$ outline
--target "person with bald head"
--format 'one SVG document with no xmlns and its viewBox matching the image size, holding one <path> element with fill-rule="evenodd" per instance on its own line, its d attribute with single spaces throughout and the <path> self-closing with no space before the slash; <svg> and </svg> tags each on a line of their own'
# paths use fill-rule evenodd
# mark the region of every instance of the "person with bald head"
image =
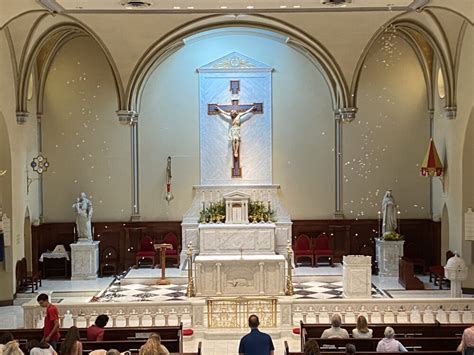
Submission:
<svg viewBox="0 0 474 355">
<path fill-rule="evenodd" d="M 248 322 L 249 326 L 251 329 L 250 333 L 246 335 L 241 339 L 239 347 L 239 355 L 274 355 L 274 346 L 271 337 L 267 334 L 259 331 L 258 327 L 259 325 L 259 318 L 255 315 L 250 315 Z"/>
<path fill-rule="evenodd" d="M 321 336 L 321 338 L 336 338 L 345 339 L 349 338 L 349 334 L 348 334 L 347 330 L 343 329 L 340 327 L 342 322 L 341 316 L 337 313 L 332 315 L 331 320 L 331 328 L 324 330 Z"/>
</svg>

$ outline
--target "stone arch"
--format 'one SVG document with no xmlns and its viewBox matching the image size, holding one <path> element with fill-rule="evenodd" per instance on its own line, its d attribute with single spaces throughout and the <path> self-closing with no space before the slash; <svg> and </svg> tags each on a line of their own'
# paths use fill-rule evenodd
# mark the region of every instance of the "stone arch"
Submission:
<svg viewBox="0 0 474 355">
<path fill-rule="evenodd" d="M 126 91 L 126 105 L 123 122 L 127 122 L 139 112 L 141 96 L 146 83 L 153 70 L 166 58 L 183 46 L 184 39 L 202 32 L 218 29 L 239 27 L 265 30 L 282 35 L 287 37 L 286 43 L 309 58 L 322 74 L 328 85 L 331 95 L 334 110 L 346 116 L 347 112 L 353 115 L 352 109 L 349 104 L 348 86 L 334 57 L 316 40 L 306 33 L 282 21 L 263 16 L 249 15 L 241 15 L 231 18 L 221 15 L 211 15 L 186 23 L 161 37 L 141 56 L 132 72 Z"/>
<path fill-rule="evenodd" d="M 20 125 L 25 122 L 28 114 L 27 100 L 28 92 L 28 84 L 31 73 L 36 69 L 37 81 L 37 113 L 41 116 L 43 107 L 43 99 L 44 87 L 49 68 L 56 54 L 65 43 L 75 38 L 82 36 L 86 36 L 92 38 L 99 46 L 103 52 L 111 70 L 114 81 L 116 92 L 118 105 L 118 109 L 123 106 L 124 94 L 124 90 L 118 69 L 108 49 L 100 38 L 89 28 L 81 23 L 73 22 L 61 22 L 50 27 L 40 35 L 36 41 L 31 44 L 31 48 L 27 54 L 23 53 L 19 72 L 19 76 L 17 92 L 17 121 Z M 30 42 L 32 34 L 41 20 L 40 18 L 35 24 L 27 38 Z M 28 47 L 31 43 L 26 43 L 24 47 Z"/>
<path fill-rule="evenodd" d="M 427 89 L 427 99 L 428 105 L 427 110 L 432 110 L 434 97 L 437 64 L 441 69 L 445 82 L 446 90 L 445 113 L 447 117 L 454 118 L 456 114 L 455 81 L 455 76 L 454 67 L 449 54 L 443 49 L 448 47 L 445 39 L 438 40 L 434 34 L 422 24 L 414 20 L 402 19 L 395 19 L 380 28 L 372 37 L 369 41 L 360 57 L 353 75 L 350 91 L 350 105 L 357 108 L 358 88 L 362 69 L 367 57 L 375 43 L 383 33 L 390 29 L 396 31 L 398 36 L 408 43 L 414 51 L 417 57 L 423 72 Z"/>
</svg>

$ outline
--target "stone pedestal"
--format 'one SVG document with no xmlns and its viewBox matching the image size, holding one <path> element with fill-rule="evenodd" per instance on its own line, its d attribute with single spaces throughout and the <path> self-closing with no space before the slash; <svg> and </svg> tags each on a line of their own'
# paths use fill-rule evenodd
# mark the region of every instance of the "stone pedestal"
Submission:
<svg viewBox="0 0 474 355">
<path fill-rule="evenodd" d="M 343 256 L 343 294 L 345 298 L 371 298 L 371 256 L 353 255 Z"/>
<path fill-rule="evenodd" d="M 379 274 L 381 276 L 399 276 L 399 261 L 402 256 L 403 258 L 403 249 L 404 241 L 387 241 L 380 239 L 376 239 L 376 259 L 378 264 Z"/>
<path fill-rule="evenodd" d="M 462 298 L 462 283 L 467 277 L 468 269 L 463 259 L 462 260 L 456 252 L 455 256 L 451 257 L 447 262 L 444 268 L 445 272 L 446 278 L 450 280 L 451 290 L 451 297 L 458 298 Z"/>
<path fill-rule="evenodd" d="M 81 242 L 70 244 L 71 250 L 71 279 L 75 280 L 96 279 L 99 266 L 99 241 L 91 241 Z"/>
<path fill-rule="evenodd" d="M 253 255 L 229 255 L 225 256 L 198 256 L 195 258 L 196 270 L 196 296 L 236 296 L 240 295 L 253 296 L 261 295 L 270 296 L 284 295 L 285 287 L 285 258 L 281 255 L 267 255 L 263 256 Z"/>
</svg>

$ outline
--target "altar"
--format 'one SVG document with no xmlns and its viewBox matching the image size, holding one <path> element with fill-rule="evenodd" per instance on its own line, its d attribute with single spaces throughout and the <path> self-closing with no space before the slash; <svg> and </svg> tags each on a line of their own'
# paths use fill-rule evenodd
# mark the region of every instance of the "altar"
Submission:
<svg viewBox="0 0 474 355">
<path fill-rule="evenodd" d="M 181 269 L 187 269 L 187 246 L 192 243 L 195 264 L 196 294 L 202 296 L 281 295 L 285 293 L 285 273 L 288 241 L 292 238 L 292 222 L 279 197 L 280 186 L 272 183 L 272 118 L 271 79 L 273 68 L 237 52 L 233 52 L 199 68 L 200 104 L 200 185 L 194 187 L 194 197 L 190 207 L 183 217 L 182 226 L 182 240 Z"/>
</svg>

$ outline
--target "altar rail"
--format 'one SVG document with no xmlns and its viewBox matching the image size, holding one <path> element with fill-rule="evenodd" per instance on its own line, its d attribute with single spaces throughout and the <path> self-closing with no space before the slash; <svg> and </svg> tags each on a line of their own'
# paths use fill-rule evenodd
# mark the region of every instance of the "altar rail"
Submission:
<svg viewBox="0 0 474 355">
<path fill-rule="evenodd" d="M 302 299 L 295 299 L 287 297 L 278 297 L 275 302 L 270 298 L 262 298 L 271 303 L 276 302 L 276 326 L 288 330 L 295 326 L 299 326 L 299 322 L 329 324 L 332 314 L 337 313 L 341 315 L 343 323 L 355 323 L 359 314 L 365 315 L 370 323 L 396 324 L 413 323 L 473 323 L 474 298 L 402 299 L 381 299 L 361 300 L 339 299 L 324 300 Z M 176 325 L 183 321 L 185 327 L 191 326 L 195 329 L 203 329 L 209 327 L 207 304 L 205 298 L 194 298 L 188 301 L 166 302 L 102 303 L 71 303 L 57 304 L 60 314 L 62 328 L 74 325 L 84 327 L 94 322 L 97 315 L 106 313 L 111 318 L 110 325 L 124 327 Z M 23 305 L 25 328 L 42 328 L 42 319 L 44 312 L 34 301 Z M 259 308 L 249 307 L 248 312 L 258 313 Z M 246 302 L 253 298 L 241 297 Z M 72 315 L 65 317 L 68 311 Z"/>
</svg>

